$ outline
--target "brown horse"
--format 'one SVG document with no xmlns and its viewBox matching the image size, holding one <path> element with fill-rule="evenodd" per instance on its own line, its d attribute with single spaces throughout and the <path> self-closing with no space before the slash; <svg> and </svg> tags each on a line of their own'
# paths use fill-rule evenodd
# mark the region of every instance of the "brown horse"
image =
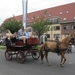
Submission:
<svg viewBox="0 0 75 75">
<path fill-rule="evenodd" d="M 48 60 L 48 52 L 52 52 L 57 53 L 62 56 L 61 57 L 60 66 L 61 64 L 62 68 L 66 60 L 65 54 L 69 45 L 69 43 L 75 44 L 75 35 L 73 34 L 70 35 L 66 37 L 60 42 L 59 43 L 53 42 L 47 42 L 42 45 L 40 49 L 41 59 L 41 63 L 43 63 L 43 61 L 44 55 L 48 64 L 49 66 L 50 64 L 50 62 Z"/>
</svg>

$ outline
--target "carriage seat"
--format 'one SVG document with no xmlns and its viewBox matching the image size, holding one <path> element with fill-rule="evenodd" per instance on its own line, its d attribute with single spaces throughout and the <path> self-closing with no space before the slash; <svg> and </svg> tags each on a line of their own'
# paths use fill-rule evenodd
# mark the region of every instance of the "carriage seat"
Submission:
<svg viewBox="0 0 75 75">
<path fill-rule="evenodd" d="M 27 39 L 26 40 L 26 44 L 24 45 L 37 45 L 38 43 L 38 38 L 29 38 Z M 16 43 L 14 44 L 19 45 L 23 46 L 24 44 L 22 39 L 16 39 Z"/>
</svg>

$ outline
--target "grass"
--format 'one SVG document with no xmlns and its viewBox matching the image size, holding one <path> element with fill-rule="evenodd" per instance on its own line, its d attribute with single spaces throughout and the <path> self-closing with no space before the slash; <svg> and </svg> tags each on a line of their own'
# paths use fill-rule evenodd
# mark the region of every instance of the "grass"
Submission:
<svg viewBox="0 0 75 75">
<path fill-rule="evenodd" d="M 34 49 L 40 50 L 40 45 L 38 45 L 36 46 L 32 48 Z"/>
<path fill-rule="evenodd" d="M 0 45 L 0 49 L 2 50 L 6 50 L 6 46 L 2 45 Z"/>
<path fill-rule="evenodd" d="M 2 50 L 6 50 L 6 46 L 5 46 L 2 44 L 0 44 L 0 49 Z M 38 45 L 34 47 L 32 48 L 34 49 L 40 50 L 40 45 Z"/>
<path fill-rule="evenodd" d="M 0 47 L 1 50 L 6 50 L 6 49 L 5 45 L 4 47 Z"/>
</svg>

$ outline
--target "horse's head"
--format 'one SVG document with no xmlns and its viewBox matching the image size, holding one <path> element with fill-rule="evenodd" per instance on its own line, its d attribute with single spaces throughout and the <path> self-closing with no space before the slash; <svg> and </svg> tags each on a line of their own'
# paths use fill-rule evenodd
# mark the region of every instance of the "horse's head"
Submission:
<svg viewBox="0 0 75 75">
<path fill-rule="evenodd" d="M 75 35 L 73 34 L 71 34 L 70 37 L 70 44 L 71 42 L 74 46 L 75 44 Z"/>
</svg>

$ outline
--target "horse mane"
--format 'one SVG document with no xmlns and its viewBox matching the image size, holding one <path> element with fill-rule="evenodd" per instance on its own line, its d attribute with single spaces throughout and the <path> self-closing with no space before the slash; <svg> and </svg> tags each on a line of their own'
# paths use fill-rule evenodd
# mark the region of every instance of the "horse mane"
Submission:
<svg viewBox="0 0 75 75">
<path fill-rule="evenodd" d="M 70 39 L 70 36 L 65 37 L 61 42 L 64 43 L 68 43 Z"/>
</svg>

